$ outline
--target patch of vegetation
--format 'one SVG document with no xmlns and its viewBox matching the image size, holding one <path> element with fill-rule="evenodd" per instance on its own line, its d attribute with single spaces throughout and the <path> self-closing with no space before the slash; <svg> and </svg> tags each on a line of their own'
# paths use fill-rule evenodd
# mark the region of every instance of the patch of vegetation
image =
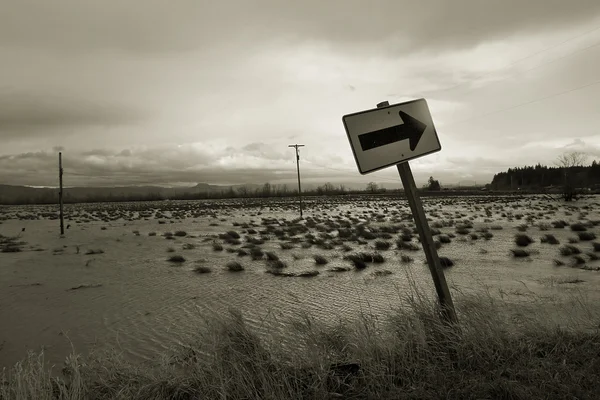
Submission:
<svg viewBox="0 0 600 400">
<path fill-rule="evenodd" d="M 283 321 L 290 327 L 283 335 L 274 330 L 262 335 L 240 311 L 232 311 L 223 315 L 211 315 L 198 333 L 198 340 L 151 364 L 131 362 L 113 353 L 97 353 L 91 356 L 73 354 L 68 357 L 62 370 L 51 375 L 42 353 L 29 353 L 24 361 L 2 374 L 1 399 L 82 399 L 105 400 L 117 398 L 130 400 L 205 399 L 227 398 L 232 399 L 446 399 L 596 399 L 600 382 L 598 375 L 598 350 L 600 339 L 597 332 L 585 332 L 574 323 L 554 323 L 545 313 L 517 309 L 508 301 L 493 300 L 486 294 L 456 296 L 454 300 L 459 318 L 458 327 L 440 322 L 437 308 L 414 291 L 404 294 L 406 304 L 383 318 L 365 313 L 355 321 L 340 321 L 329 325 L 310 315 Z M 531 309 L 544 309 L 544 304 L 538 299 Z M 293 346 L 281 338 L 290 336 L 293 331 Z"/>
<path fill-rule="evenodd" d="M 371 274 L 377 277 L 385 276 L 393 274 L 392 273 L 392 271 L 386 270 L 376 270 Z"/>
<path fill-rule="evenodd" d="M 582 232 L 587 231 L 587 229 L 584 224 L 580 223 L 575 223 L 570 226 L 570 229 L 575 232 Z"/>
<path fill-rule="evenodd" d="M 195 269 L 194 267 L 194 272 L 201 274 L 210 273 L 212 272 L 212 270 L 211 268 L 207 266 L 202 266 L 203 265 L 199 266 L 198 265 Z"/>
<path fill-rule="evenodd" d="M 266 252 L 265 255 L 267 260 L 270 261 L 278 261 L 279 259 L 278 255 L 276 253 L 272 252 Z"/>
<path fill-rule="evenodd" d="M 579 240 L 584 241 L 591 241 L 596 239 L 596 237 L 595 233 L 591 232 L 577 232 Z"/>
<path fill-rule="evenodd" d="M 86 255 L 92 255 L 103 254 L 104 252 L 104 250 L 100 249 L 90 249 L 85 252 Z"/>
<path fill-rule="evenodd" d="M 515 242 L 518 246 L 522 247 L 526 247 L 530 244 L 534 242 L 532 238 L 527 235 L 523 234 L 518 234 L 516 235 L 515 236 Z"/>
<path fill-rule="evenodd" d="M 226 269 L 231 272 L 239 272 L 244 270 L 244 268 L 242 264 L 236 261 L 231 261 L 226 264 Z"/>
<path fill-rule="evenodd" d="M 328 261 L 324 256 L 320 255 L 314 255 L 313 257 L 317 265 L 325 265 L 329 262 Z"/>
<path fill-rule="evenodd" d="M 294 248 L 293 244 L 288 242 L 280 242 L 279 244 L 281 248 L 281 249 L 285 250 L 289 250 Z"/>
<path fill-rule="evenodd" d="M 568 245 L 563 245 L 559 250 L 561 255 L 564 256 L 576 255 L 581 253 L 581 250 L 577 247 L 573 245 L 567 244 Z"/>
<path fill-rule="evenodd" d="M 186 261 L 186 260 L 183 256 L 179 255 L 174 255 L 168 258 L 169 263 L 170 262 L 177 263 L 182 263 Z"/>
<path fill-rule="evenodd" d="M 514 257 L 518 258 L 522 258 L 527 257 L 531 254 L 529 252 L 523 249 L 511 249 L 511 251 Z"/>
<path fill-rule="evenodd" d="M 301 277 L 313 277 L 319 275 L 319 271 L 317 270 L 309 270 L 311 271 L 306 271 L 296 274 L 296 276 Z"/>
<path fill-rule="evenodd" d="M 387 241 L 381 240 L 377 240 L 375 243 L 375 249 L 380 250 L 387 250 L 391 247 L 391 243 Z"/>
<path fill-rule="evenodd" d="M 550 234 L 544 234 L 540 239 L 541 243 L 546 243 L 554 245 L 557 245 L 561 243 L 559 241 L 554 235 Z"/>
<path fill-rule="evenodd" d="M 216 251 L 223 251 L 223 249 L 224 249 L 222 244 L 215 242 L 212 245 L 213 250 Z"/>
</svg>

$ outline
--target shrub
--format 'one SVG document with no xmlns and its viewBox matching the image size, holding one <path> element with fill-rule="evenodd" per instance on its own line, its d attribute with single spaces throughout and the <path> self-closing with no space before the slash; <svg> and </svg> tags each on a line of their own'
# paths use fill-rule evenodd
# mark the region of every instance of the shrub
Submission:
<svg viewBox="0 0 600 400">
<path fill-rule="evenodd" d="M 542 243 L 546 243 L 554 245 L 556 245 L 560 244 L 560 243 L 556 237 L 554 235 L 550 234 L 546 234 L 540 238 L 541 242 Z"/>
<path fill-rule="evenodd" d="M 213 243 L 212 247 L 214 251 L 223 251 L 223 246 L 219 243 L 215 243 L 217 242 Z"/>
<path fill-rule="evenodd" d="M 194 272 L 204 274 L 204 273 L 208 273 L 212 272 L 212 269 L 210 267 L 204 266 L 196 266 L 198 267 L 194 268 Z"/>
<path fill-rule="evenodd" d="M 575 232 L 583 232 L 587 230 L 587 228 L 581 223 L 575 223 L 570 226 L 570 229 Z"/>
<path fill-rule="evenodd" d="M 512 249 L 511 252 L 512 252 L 514 257 L 519 258 L 527 257 L 529 256 L 529 252 L 525 250 L 521 249 Z"/>
<path fill-rule="evenodd" d="M 174 255 L 168 258 L 169 263 L 170 262 L 177 263 L 182 263 L 186 261 L 186 260 L 183 256 L 179 255 Z"/>
<path fill-rule="evenodd" d="M 372 255 L 372 261 L 375 263 L 381 263 L 385 262 L 384 256 L 378 253 L 376 253 Z"/>
<path fill-rule="evenodd" d="M 319 275 L 319 271 L 315 270 L 310 270 L 312 271 L 306 271 L 298 273 L 296 276 L 301 277 L 313 277 Z"/>
<path fill-rule="evenodd" d="M 596 239 L 596 235 L 592 232 L 579 232 L 577 233 L 580 241 L 589 241 L 594 240 Z"/>
<path fill-rule="evenodd" d="M 228 236 L 233 239 L 240 239 L 240 234 L 233 230 L 231 231 L 226 232 L 227 236 Z"/>
<path fill-rule="evenodd" d="M 317 265 L 324 265 L 328 263 L 328 261 L 324 256 L 318 255 L 314 255 L 313 257 Z"/>
<path fill-rule="evenodd" d="M 226 264 L 226 269 L 230 271 L 231 272 L 239 272 L 244 270 L 244 268 L 241 263 L 240 263 L 236 261 L 231 261 Z"/>
<path fill-rule="evenodd" d="M 447 257 L 439 257 L 440 263 L 443 268 L 445 268 L 452 267 L 454 264 L 454 262 L 450 259 Z"/>
<path fill-rule="evenodd" d="M 293 248 L 294 247 L 292 243 L 286 242 L 282 242 L 280 243 L 279 244 L 281 248 L 281 249 L 285 250 L 289 250 Z"/>
<path fill-rule="evenodd" d="M 375 242 L 375 248 L 378 250 L 387 250 L 391 247 L 391 243 L 387 241 L 381 240 L 379 240 Z"/>
<path fill-rule="evenodd" d="M 526 235 L 522 234 L 519 234 L 515 235 L 515 242 L 518 246 L 523 247 L 525 247 L 532 243 L 533 243 L 533 239 L 530 237 Z"/>
<path fill-rule="evenodd" d="M 401 261 L 405 263 L 408 263 L 414 261 L 414 259 L 408 255 L 402 254 L 401 257 Z"/>
<path fill-rule="evenodd" d="M 451 240 L 449 236 L 443 234 L 438 236 L 438 239 L 440 243 L 447 244 L 451 243 Z"/>
<path fill-rule="evenodd" d="M 568 244 L 563 246 L 559 249 L 561 255 L 566 256 L 574 255 L 582 253 L 581 252 L 581 250 L 575 246 Z"/>
<path fill-rule="evenodd" d="M 267 260 L 271 261 L 275 261 L 279 260 L 279 257 L 273 252 L 267 252 L 265 253 Z"/>
<path fill-rule="evenodd" d="M 179 237 L 183 237 L 187 236 L 187 232 L 179 230 L 175 232 L 174 235 L 175 236 Z"/>
<path fill-rule="evenodd" d="M 596 242 L 592 243 L 594 250 L 594 251 L 599 252 L 600 252 L 600 244 L 599 242 Z"/>
</svg>

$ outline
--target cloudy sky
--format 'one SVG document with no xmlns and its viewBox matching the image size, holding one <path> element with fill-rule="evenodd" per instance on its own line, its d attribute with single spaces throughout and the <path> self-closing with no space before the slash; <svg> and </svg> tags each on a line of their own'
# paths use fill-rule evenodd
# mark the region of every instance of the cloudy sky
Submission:
<svg viewBox="0 0 600 400">
<path fill-rule="evenodd" d="M 600 1 L 596 0 L 307 0 L 301 1 L 249 0 L 245 1 L 165 0 L 4 0 L 0 20 L 0 184 L 56 185 L 57 151 L 62 150 L 68 185 L 186 184 L 200 182 L 219 184 L 295 182 L 295 153 L 287 145 L 301 142 L 301 171 L 306 182 L 376 181 L 391 184 L 400 181 L 394 168 L 362 176 L 358 172 L 342 122 L 342 115 L 373 108 L 380 101 L 395 103 L 422 97 L 427 98 L 442 146 L 441 152 L 410 162 L 418 184 L 432 175 L 447 184 L 465 181 L 489 182 L 494 174 L 511 166 L 552 162 L 564 151 L 583 150 L 600 160 Z"/>
</svg>

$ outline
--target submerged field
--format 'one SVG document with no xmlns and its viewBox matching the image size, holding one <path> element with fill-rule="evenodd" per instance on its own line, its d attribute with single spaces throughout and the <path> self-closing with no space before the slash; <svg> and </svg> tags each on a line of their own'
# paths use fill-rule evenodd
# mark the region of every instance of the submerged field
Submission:
<svg viewBox="0 0 600 400">
<path fill-rule="evenodd" d="M 309 199 L 306 203 L 305 218 L 300 221 L 294 199 L 85 204 L 66 205 L 65 238 L 60 238 L 56 207 L 2 207 L 0 215 L 0 367 L 9 367 L 25 357 L 27 349 L 44 350 L 45 360 L 59 365 L 73 349 L 84 354 L 91 350 L 115 347 L 131 362 L 149 362 L 164 354 L 175 354 L 197 338 L 209 315 L 225 316 L 230 308 L 241 311 L 248 328 L 261 337 L 279 336 L 281 347 L 294 342 L 290 320 L 305 315 L 327 325 L 364 318 L 382 319 L 399 313 L 398 308 L 407 307 L 406 295 L 416 289 L 426 300 L 434 298 L 431 279 L 407 203 L 399 199 L 370 197 Z M 600 221 L 598 197 L 591 197 L 570 205 L 536 196 L 504 197 L 423 198 L 440 256 L 445 257 L 445 275 L 454 293 L 466 294 L 484 291 L 492 298 L 503 300 L 511 319 L 529 320 L 544 314 L 546 322 L 565 323 L 567 316 L 577 320 L 581 329 L 595 331 L 600 323 L 594 307 L 580 307 L 600 302 L 600 245 L 596 242 Z"/>
</svg>

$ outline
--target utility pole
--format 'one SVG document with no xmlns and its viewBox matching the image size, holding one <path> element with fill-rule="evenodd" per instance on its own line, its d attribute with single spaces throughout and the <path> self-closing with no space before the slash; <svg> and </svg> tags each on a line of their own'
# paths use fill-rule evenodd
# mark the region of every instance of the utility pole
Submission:
<svg viewBox="0 0 600 400">
<path fill-rule="evenodd" d="M 294 147 L 296 152 L 297 173 L 298 181 L 298 190 L 299 200 L 300 214 L 300 218 L 304 217 L 303 216 L 302 204 L 301 183 L 300 179 L 299 162 L 299 152 L 298 148 L 300 147 L 304 147 L 306 145 L 298 144 L 293 144 L 295 145 L 290 145 L 287 147 Z"/>
<path fill-rule="evenodd" d="M 60 187 L 59 192 L 59 196 L 60 218 L 60 228 L 61 236 L 64 235 L 64 226 L 63 203 L 63 179 L 62 156 L 62 152 L 59 152 L 59 185 Z"/>
</svg>

